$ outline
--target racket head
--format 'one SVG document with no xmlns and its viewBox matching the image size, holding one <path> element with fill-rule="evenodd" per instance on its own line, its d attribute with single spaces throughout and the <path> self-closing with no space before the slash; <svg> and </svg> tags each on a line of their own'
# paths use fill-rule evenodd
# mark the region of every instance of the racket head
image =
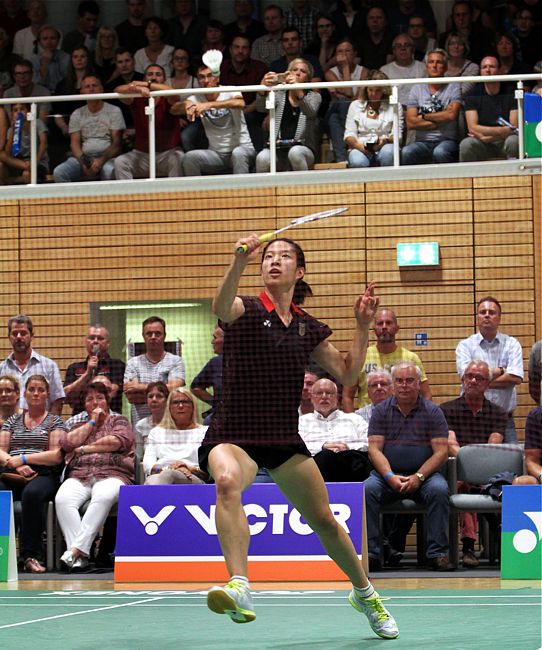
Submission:
<svg viewBox="0 0 542 650">
<path fill-rule="evenodd" d="M 322 219 L 338 215 L 348 211 L 349 207 L 341 207 L 315 213 L 310 214 L 305 216 L 294 219 L 290 222 L 290 227 L 299 225 L 313 221 Z"/>
</svg>

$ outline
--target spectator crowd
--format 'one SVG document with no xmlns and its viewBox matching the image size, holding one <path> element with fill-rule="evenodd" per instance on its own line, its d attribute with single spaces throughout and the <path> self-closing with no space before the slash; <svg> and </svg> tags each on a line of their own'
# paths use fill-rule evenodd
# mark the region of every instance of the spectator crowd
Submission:
<svg viewBox="0 0 542 650">
<path fill-rule="evenodd" d="M 287 8 L 261 0 L 233 0 L 234 21 L 227 24 L 198 11 L 194 0 L 174 0 L 168 18 L 149 14 L 149 3 L 144 0 L 126 0 L 126 19 L 114 27 L 101 24 L 100 5 L 93 0 L 78 2 L 75 29 L 64 34 L 47 22 L 47 0 L 4 0 L 0 15 L 0 94 L 21 101 L 0 110 L 0 181 L 7 184 L 30 182 L 30 144 L 29 116 L 31 97 L 117 92 L 127 97 L 114 101 L 74 100 L 38 104 L 36 161 L 38 181 L 64 182 L 141 178 L 149 175 L 149 130 L 146 107 L 150 91 L 193 88 L 193 94 L 158 98 L 155 106 L 156 176 L 175 177 L 209 174 L 263 172 L 270 169 L 269 140 L 276 141 L 278 170 L 308 170 L 321 159 L 321 137 L 328 136 L 334 162 L 347 167 L 392 166 L 394 138 L 398 138 L 401 165 L 518 158 L 518 118 L 515 82 L 431 83 L 398 86 L 398 106 L 390 103 L 391 85 L 334 88 L 323 90 L 284 90 L 284 84 L 319 82 L 377 81 L 472 76 L 518 75 L 542 71 L 540 44 L 542 17 L 540 1 L 493 3 L 459 0 L 453 2 L 444 32 L 440 33 L 429 0 L 339 0 L 335 2 L 291 1 Z M 220 86 L 261 85 L 282 87 L 275 93 L 276 131 L 270 135 L 265 93 L 221 91 Z M 201 58 L 213 49 L 223 60 L 217 75 Z M 542 94 L 541 85 L 526 80 L 524 88 Z M 198 93 L 197 88 L 217 88 L 212 94 Z"/>
</svg>

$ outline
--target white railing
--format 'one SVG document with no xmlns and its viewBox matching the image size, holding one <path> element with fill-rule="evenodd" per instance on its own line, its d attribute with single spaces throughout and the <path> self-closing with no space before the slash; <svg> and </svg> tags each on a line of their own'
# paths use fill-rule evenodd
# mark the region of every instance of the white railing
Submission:
<svg viewBox="0 0 542 650">
<path fill-rule="evenodd" d="M 392 87 L 392 93 L 389 100 L 394 109 L 393 122 L 394 168 L 400 166 L 398 87 L 422 84 L 440 84 L 495 81 L 508 82 L 516 81 L 515 97 L 518 109 L 519 159 L 525 159 L 523 125 L 523 81 L 527 80 L 542 84 L 542 74 L 509 75 L 456 77 L 425 78 L 394 80 L 374 80 L 293 84 L 281 84 L 271 88 L 263 85 L 243 86 L 219 86 L 221 92 L 261 92 L 269 95 L 266 105 L 270 118 L 269 128 L 271 133 L 275 133 L 275 120 L 274 93 L 278 90 L 307 89 L 325 89 L 346 87 L 351 88 L 382 86 Z M 130 97 L 140 97 L 139 94 L 104 93 L 87 95 L 64 95 L 40 97 L 22 97 L 6 99 L 0 99 L 0 106 L 21 103 L 30 103 L 31 109 L 26 116 L 30 123 L 31 165 L 30 185 L 37 185 L 37 131 L 36 118 L 38 105 L 70 101 L 83 101 L 91 99 L 120 99 Z M 156 178 L 155 163 L 156 159 L 155 118 L 155 98 L 162 96 L 176 96 L 180 98 L 196 94 L 212 94 L 217 92 L 217 88 L 192 88 L 155 91 L 151 92 L 145 111 L 148 117 L 149 125 L 149 181 Z M 276 150 L 274 138 L 270 138 L 270 174 L 276 174 Z"/>
</svg>

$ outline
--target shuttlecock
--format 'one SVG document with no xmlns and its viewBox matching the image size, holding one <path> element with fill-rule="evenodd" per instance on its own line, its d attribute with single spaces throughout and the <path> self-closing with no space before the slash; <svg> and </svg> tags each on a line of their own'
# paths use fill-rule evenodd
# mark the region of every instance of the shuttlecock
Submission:
<svg viewBox="0 0 542 650">
<path fill-rule="evenodd" d="M 221 51 L 212 49 L 205 52 L 202 57 L 202 60 L 205 66 L 207 66 L 211 71 L 213 75 L 217 77 L 220 76 L 220 67 L 223 59 L 223 55 Z"/>
</svg>

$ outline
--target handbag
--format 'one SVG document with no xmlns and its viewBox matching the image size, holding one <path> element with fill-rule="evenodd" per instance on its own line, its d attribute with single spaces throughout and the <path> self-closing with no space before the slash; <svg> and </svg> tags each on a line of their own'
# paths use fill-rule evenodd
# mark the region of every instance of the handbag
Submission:
<svg viewBox="0 0 542 650">
<path fill-rule="evenodd" d="M 7 486 L 20 487 L 25 485 L 35 478 L 39 474 L 35 473 L 32 476 L 28 477 L 23 476 L 14 470 L 9 468 L 4 468 L 0 473 L 0 478 Z"/>
</svg>

